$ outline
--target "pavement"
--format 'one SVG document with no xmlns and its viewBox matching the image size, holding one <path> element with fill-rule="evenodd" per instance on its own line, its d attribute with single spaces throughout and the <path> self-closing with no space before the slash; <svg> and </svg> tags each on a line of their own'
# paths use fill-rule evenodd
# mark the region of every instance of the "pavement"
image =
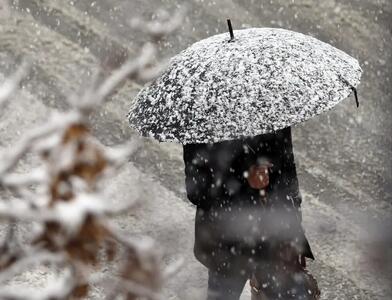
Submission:
<svg viewBox="0 0 392 300">
<path fill-rule="evenodd" d="M 0 10 L 0 78 L 13 72 L 22 57 L 29 57 L 33 64 L 33 71 L 23 83 L 23 87 L 0 113 L 0 148 L 8 148 L 31 127 L 44 121 L 51 111 L 66 109 L 66 97 L 81 90 L 88 81 L 93 69 L 100 64 L 108 70 L 137 55 L 137 50 L 145 40 L 144 36 L 130 28 L 129 21 L 136 16 L 150 17 L 159 7 L 171 11 L 184 4 L 188 5 L 188 14 L 180 29 L 161 43 L 161 57 L 172 56 L 196 41 L 213 34 L 226 31 L 226 18 L 230 17 L 235 28 L 258 27 L 281 27 L 310 34 L 345 51 L 358 59 L 364 71 L 359 91 L 360 108 L 356 109 L 354 98 L 347 99 L 329 112 L 293 128 L 293 141 L 301 192 L 303 197 L 303 223 L 316 259 L 309 267 L 319 282 L 323 299 L 392 299 L 391 281 L 392 267 L 392 234 L 390 230 L 392 206 L 392 51 L 392 2 L 388 0 L 276 0 L 270 1 L 248 0 L 192 0 L 188 1 L 172 0 L 97 1 L 41 0 L 13 0 L 14 7 L 9 10 Z M 144 138 L 143 146 L 117 176 L 106 182 L 114 202 L 141 194 L 139 208 L 116 219 L 115 223 L 131 235 L 150 235 L 164 251 L 165 264 L 184 258 L 184 263 L 177 275 L 168 280 L 164 293 L 166 299 L 204 299 L 207 278 L 206 269 L 193 258 L 193 226 L 195 209 L 186 200 L 181 146 L 169 143 L 162 144 Z M 94 133 L 105 145 L 115 145 L 130 140 L 136 133 L 129 129 L 125 117 L 136 93 L 141 87 L 138 83 L 129 81 L 111 97 L 91 119 Z M 34 282 L 38 276 L 29 275 L 21 278 L 19 282 Z M 249 288 L 243 292 L 242 300 L 249 298 Z M 27 160 L 21 168 L 27 168 L 33 163 Z M 92 298 L 101 299 L 98 289 Z"/>
</svg>

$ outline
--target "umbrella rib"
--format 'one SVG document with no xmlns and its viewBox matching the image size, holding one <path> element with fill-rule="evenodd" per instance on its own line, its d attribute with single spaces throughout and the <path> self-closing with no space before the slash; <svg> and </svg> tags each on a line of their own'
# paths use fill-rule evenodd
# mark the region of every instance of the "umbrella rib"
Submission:
<svg viewBox="0 0 392 300">
<path fill-rule="evenodd" d="M 246 142 L 244 143 L 251 149 L 254 154 L 256 154 L 256 152 L 251 148 L 253 147 L 249 147 L 251 146 Z"/>
<path fill-rule="evenodd" d="M 359 107 L 359 103 L 357 89 L 355 87 L 351 87 L 354 93 L 355 98 L 356 102 L 357 109 Z"/>
<path fill-rule="evenodd" d="M 349 86 L 354 93 L 354 95 L 356 103 L 357 108 L 359 107 L 359 103 L 357 89 L 351 84 L 340 74 L 338 74 L 339 78 L 346 84 Z"/>
</svg>

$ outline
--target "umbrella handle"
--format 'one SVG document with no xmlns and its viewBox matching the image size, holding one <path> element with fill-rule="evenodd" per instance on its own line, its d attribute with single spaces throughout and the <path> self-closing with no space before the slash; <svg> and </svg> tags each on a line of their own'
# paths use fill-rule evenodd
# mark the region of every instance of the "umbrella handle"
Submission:
<svg viewBox="0 0 392 300">
<path fill-rule="evenodd" d="M 227 19 L 228 29 L 229 27 L 230 38 L 229 42 L 232 42 L 234 39 L 234 35 L 232 26 L 231 21 L 230 19 Z"/>
</svg>

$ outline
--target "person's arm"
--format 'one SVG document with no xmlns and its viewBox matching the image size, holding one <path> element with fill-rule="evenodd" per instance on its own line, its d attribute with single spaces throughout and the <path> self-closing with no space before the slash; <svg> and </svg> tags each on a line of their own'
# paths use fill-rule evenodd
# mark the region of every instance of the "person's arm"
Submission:
<svg viewBox="0 0 392 300">
<path fill-rule="evenodd" d="M 291 132 L 291 130 L 288 130 L 283 143 L 283 154 L 284 158 L 283 163 L 282 172 L 284 176 L 283 181 L 287 188 L 287 196 L 291 197 L 294 203 L 295 207 L 299 208 L 301 206 L 302 198 L 300 193 L 298 180 L 296 168 L 293 151 Z"/>
<path fill-rule="evenodd" d="M 210 172 L 206 163 L 205 159 L 198 150 L 201 149 L 199 145 L 188 144 L 183 146 L 183 154 L 185 166 L 185 183 L 188 200 L 195 205 L 204 207 L 208 200 L 208 192 L 211 184 L 210 181 Z"/>
<path fill-rule="evenodd" d="M 284 154 L 286 157 L 283 170 L 285 175 L 285 182 L 287 185 L 287 194 L 293 201 L 294 206 L 298 209 L 296 214 L 299 221 L 302 222 L 302 214 L 300 208 L 302 201 L 302 197 L 300 192 L 296 168 L 293 151 L 291 132 L 289 131 L 288 137 L 284 144 Z M 313 259 L 315 259 L 308 241 L 305 234 L 303 229 L 301 225 L 300 229 L 303 235 L 302 254 L 302 260 L 304 261 L 306 257 Z"/>
</svg>

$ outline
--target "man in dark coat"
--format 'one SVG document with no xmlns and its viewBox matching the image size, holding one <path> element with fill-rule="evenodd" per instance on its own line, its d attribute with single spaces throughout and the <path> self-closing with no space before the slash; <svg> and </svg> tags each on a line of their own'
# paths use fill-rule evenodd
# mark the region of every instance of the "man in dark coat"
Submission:
<svg viewBox="0 0 392 300">
<path fill-rule="evenodd" d="M 238 299 L 247 280 L 251 278 L 252 299 L 318 299 L 319 292 L 316 281 L 305 269 L 305 257 L 314 259 L 313 255 L 301 225 L 301 201 L 293 153 L 290 127 L 271 134 L 260 135 L 250 138 L 207 144 L 184 144 L 184 156 L 186 180 L 186 188 L 188 199 L 197 206 L 195 225 L 195 241 L 194 252 L 197 259 L 209 269 L 208 299 Z"/>
</svg>

